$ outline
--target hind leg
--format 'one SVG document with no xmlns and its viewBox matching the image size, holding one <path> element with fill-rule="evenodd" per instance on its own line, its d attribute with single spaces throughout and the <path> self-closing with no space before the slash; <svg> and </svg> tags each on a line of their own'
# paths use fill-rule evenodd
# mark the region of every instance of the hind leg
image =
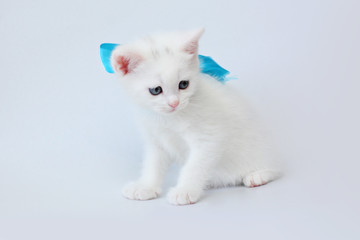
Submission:
<svg viewBox="0 0 360 240">
<path fill-rule="evenodd" d="M 247 187 L 256 187 L 264 185 L 280 177 L 280 173 L 272 170 L 258 170 L 260 171 L 255 171 L 248 174 L 243 178 L 243 184 Z"/>
</svg>

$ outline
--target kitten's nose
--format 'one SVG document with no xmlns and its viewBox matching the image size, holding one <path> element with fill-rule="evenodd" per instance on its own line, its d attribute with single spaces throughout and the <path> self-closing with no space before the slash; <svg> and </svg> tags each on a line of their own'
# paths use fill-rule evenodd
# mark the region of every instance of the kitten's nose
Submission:
<svg viewBox="0 0 360 240">
<path fill-rule="evenodd" d="M 167 104 L 173 108 L 175 108 L 179 105 L 179 101 L 177 100 L 170 102 Z"/>
</svg>

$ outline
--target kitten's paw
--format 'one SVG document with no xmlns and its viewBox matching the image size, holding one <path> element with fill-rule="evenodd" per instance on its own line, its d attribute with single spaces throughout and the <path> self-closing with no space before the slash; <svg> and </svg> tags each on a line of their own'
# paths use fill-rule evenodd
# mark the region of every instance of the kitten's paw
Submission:
<svg viewBox="0 0 360 240">
<path fill-rule="evenodd" d="M 159 188 L 146 186 L 140 183 L 136 182 L 133 182 L 128 184 L 123 188 L 122 192 L 123 196 L 129 199 L 134 200 L 148 200 L 156 198 L 160 195 L 161 191 L 161 189 Z"/>
<path fill-rule="evenodd" d="M 168 202 L 174 205 L 184 205 L 193 204 L 197 202 L 200 198 L 202 191 L 190 189 L 176 187 L 172 188 L 171 188 L 167 196 Z"/>
<path fill-rule="evenodd" d="M 253 172 L 243 178 L 243 184 L 247 187 L 252 187 L 250 188 L 261 186 L 266 184 L 274 180 L 280 176 L 281 175 L 277 172 L 269 170 L 263 170 L 259 171 Z"/>
</svg>

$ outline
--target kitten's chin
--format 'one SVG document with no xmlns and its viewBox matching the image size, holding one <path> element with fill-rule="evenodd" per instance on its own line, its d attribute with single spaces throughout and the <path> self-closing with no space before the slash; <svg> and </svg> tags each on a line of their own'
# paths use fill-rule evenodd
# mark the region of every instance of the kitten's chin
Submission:
<svg viewBox="0 0 360 240">
<path fill-rule="evenodd" d="M 160 113 L 164 114 L 165 115 L 171 115 L 176 114 L 183 110 L 184 109 L 179 107 L 174 109 L 169 109 L 161 111 Z"/>
<path fill-rule="evenodd" d="M 177 110 L 179 109 L 171 109 L 167 110 L 162 112 L 162 113 L 167 115 L 174 114 L 179 111 Z"/>
</svg>

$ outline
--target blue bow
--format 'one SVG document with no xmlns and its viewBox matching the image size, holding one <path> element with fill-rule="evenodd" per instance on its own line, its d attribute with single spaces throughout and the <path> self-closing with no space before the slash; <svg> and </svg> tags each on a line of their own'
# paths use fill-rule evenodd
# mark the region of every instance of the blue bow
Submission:
<svg viewBox="0 0 360 240">
<path fill-rule="evenodd" d="M 229 73 L 230 72 L 223 68 L 214 61 L 211 57 L 207 56 L 199 55 L 199 59 L 201 72 L 209 75 L 217 79 L 218 81 L 223 82 L 224 82 L 230 79 L 226 77 Z M 109 73 L 114 73 L 114 71 L 111 65 L 110 60 L 110 59 L 112 52 L 119 44 L 108 43 L 104 43 L 100 45 L 100 54 L 101 60 L 104 66 L 106 71 Z"/>
</svg>

